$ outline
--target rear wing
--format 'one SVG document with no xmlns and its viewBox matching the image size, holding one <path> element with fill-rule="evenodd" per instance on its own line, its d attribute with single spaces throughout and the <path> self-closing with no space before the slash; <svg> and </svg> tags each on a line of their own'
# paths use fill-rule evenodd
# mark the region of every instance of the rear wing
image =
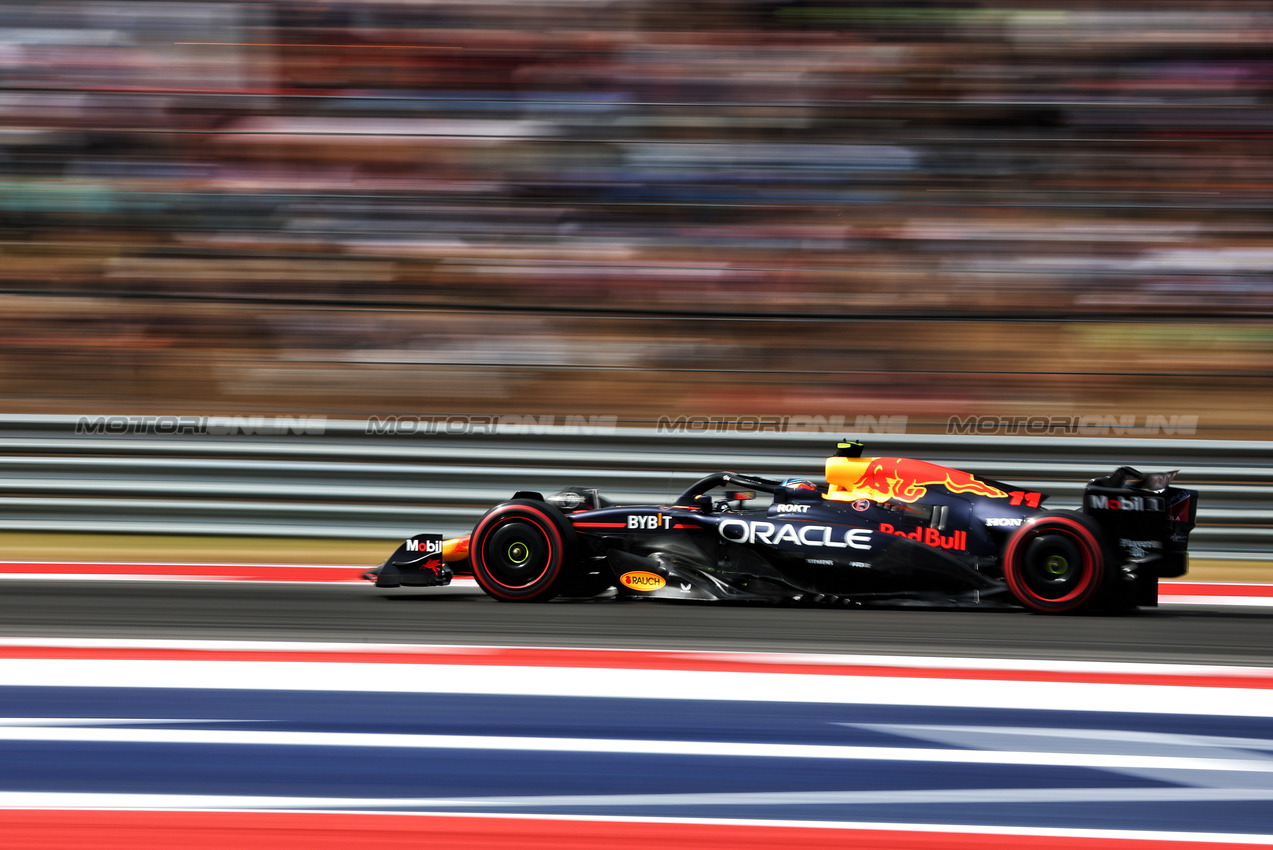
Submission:
<svg viewBox="0 0 1273 850">
<path fill-rule="evenodd" d="M 1082 510 L 1099 524 L 1110 547 L 1121 556 L 1121 563 L 1138 565 L 1143 573 L 1166 577 L 1182 576 L 1187 570 L 1187 545 L 1189 532 L 1196 526 L 1198 491 L 1170 486 L 1176 471 L 1144 473 L 1130 467 L 1120 467 L 1109 475 L 1091 480 L 1084 490 Z"/>
</svg>

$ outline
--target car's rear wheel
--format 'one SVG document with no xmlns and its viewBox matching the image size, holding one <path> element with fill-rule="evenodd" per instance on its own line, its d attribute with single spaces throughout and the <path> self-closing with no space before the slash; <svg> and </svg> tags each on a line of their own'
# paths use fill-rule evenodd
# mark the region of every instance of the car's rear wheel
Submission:
<svg viewBox="0 0 1273 850">
<path fill-rule="evenodd" d="M 574 560 L 574 531 L 556 509 L 544 503 L 530 500 L 514 500 L 495 507 L 480 520 L 474 530 L 470 545 L 470 558 L 474 577 L 483 591 L 499 601 L 546 601 L 557 595 L 564 574 Z"/>
<path fill-rule="evenodd" d="M 1003 564 L 1005 579 L 1012 594 L 1025 607 L 1041 613 L 1068 613 L 1078 611 L 1091 604 L 1101 591 L 1106 571 L 1106 555 L 1097 530 L 1081 515 L 1064 513 L 1038 515 L 1027 521 L 1010 539 L 1004 551 Z"/>
</svg>

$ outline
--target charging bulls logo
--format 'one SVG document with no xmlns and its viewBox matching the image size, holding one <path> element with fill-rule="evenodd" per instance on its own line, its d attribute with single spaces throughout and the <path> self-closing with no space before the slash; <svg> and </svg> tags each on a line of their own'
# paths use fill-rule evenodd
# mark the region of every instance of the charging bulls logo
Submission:
<svg viewBox="0 0 1273 850">
<path fill-rule="evenodd" d="M 971 493 L 994 498 L 1007 498 L 1009 494 L 978 479 L 968 473 L 923 461 L 899 458 L 875 458 L 870 461 L 857 481 L 848 488 L 854 493 L 877 502 L 883 502 L 892 499 L 911 504 L 926 496 L 928 486 L 943 486 L 951 493 Z"/>
</svg>

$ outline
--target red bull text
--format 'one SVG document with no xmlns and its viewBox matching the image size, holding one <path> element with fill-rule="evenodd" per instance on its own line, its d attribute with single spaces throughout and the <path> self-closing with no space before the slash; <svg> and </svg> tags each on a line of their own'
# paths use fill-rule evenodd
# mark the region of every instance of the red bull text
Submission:
<svg viewBox="0 0 1273 850">
<path fill-rule="evenodd" d="M 917 528 L 912 531 L 898 530 L 888 523 L 881 523 L 878 530 L 882 533 L 903 537 L 921 542 L 933 548 L 950 549 L 962 551 L 966 551 L 966 532 L 957 530 L 950 536 L 942 535 L 938 529 L 932 528 Z"/>
</svg>

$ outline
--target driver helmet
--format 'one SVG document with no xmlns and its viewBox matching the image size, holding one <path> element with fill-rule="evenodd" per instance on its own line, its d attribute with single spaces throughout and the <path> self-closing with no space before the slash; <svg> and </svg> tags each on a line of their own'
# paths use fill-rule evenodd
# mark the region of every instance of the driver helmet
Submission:
<svg viewBox="0 0 1273 850">
<path fill-rule="evenodd" d="M 804 478 L 788 478 L 781 483 L 781 486 L 786 489 L 803 490 L 816 490 L 817 488 L 815 484 L 812 480 Z"/>
</svg>

